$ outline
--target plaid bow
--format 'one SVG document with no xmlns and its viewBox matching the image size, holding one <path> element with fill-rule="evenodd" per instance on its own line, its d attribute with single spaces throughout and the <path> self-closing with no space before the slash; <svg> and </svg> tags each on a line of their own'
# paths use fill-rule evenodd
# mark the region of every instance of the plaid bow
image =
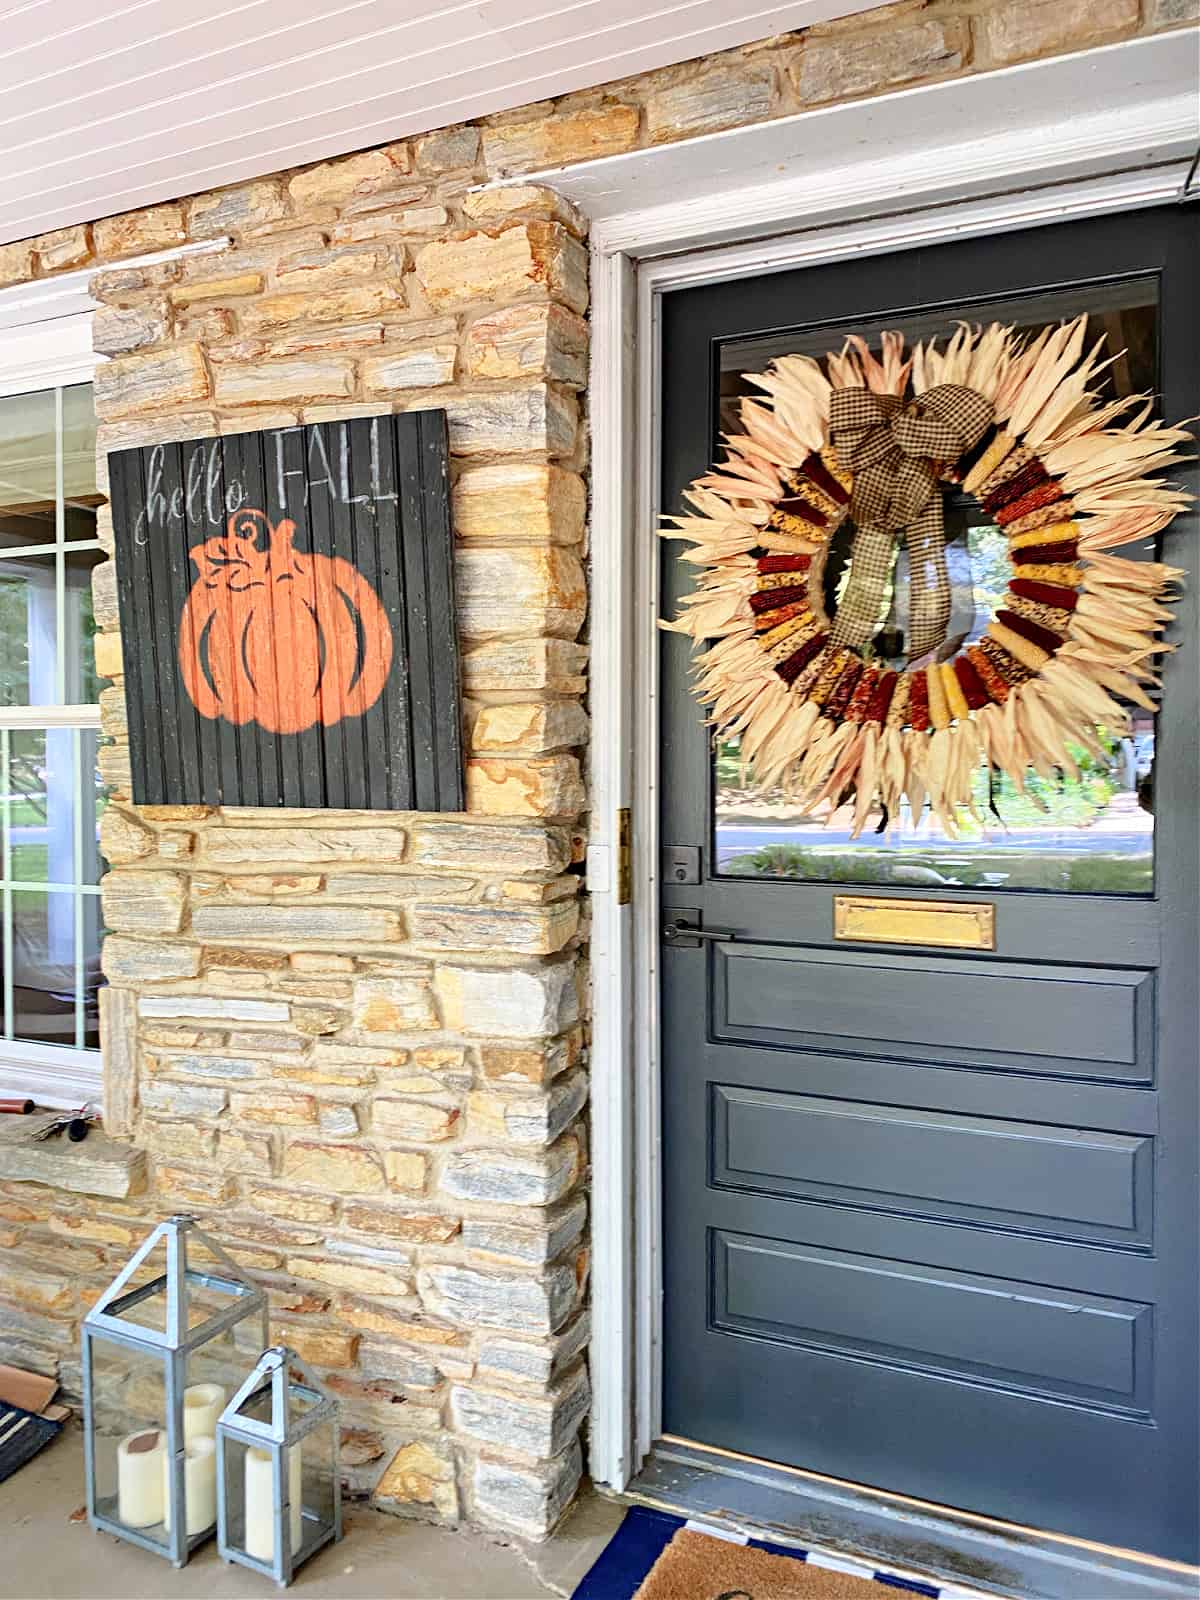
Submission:
<svg viewBox="0 0 1200 1600">
<path fill-rule="evenodd" d="M 966 386 L 946 384 L 929 389 L 906 404 L 900 397 L 858 387 L 833 390 L 830 409 L 831 436 L 841 465 L 853 473 L 851 515 L 856 525 L 849 582 L 837 610 L 832 637 L 835 642 L 856 647 L 867 643 L 877 627 L 894 555 L 894 534 L 903 530 L 908 549 L 911 577 L 909 660 L 917 659 L 944 641 L 952 600 L 945 559 L 943 514 L 938 468 L 951 464 L 976 445 L 994 419 L 990 401 Z"/>
</svg>

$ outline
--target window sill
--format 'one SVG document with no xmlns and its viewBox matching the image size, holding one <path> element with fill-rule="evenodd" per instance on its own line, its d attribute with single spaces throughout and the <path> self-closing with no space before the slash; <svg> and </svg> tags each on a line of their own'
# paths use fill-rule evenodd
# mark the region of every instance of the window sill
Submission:
<svg viewBox="0 0 1200 1600">
<path fill-rule="evenodd" d="M 99 1106 L 103 1091 L 102 1055 L 99 1050 L 77 1050 L 58 1046 L 35 1044 L 15 1044 L 5 1041 L 0 1050 L 0 1097 L 32 1098 L 39 1106 L 55 1109 L 81 1109 L 89 1103 Z"/>
<path fill-rule="evenodd" d="M 95 1129 L 79 1144 L 68 1142 L 64 1133 L 44 1141 L 13 1139 L 12 1134 L 26 1118 L 9 1115 L 0 1117 L 0 1180 L 37 1183 L 66 1192 L 124 1199 L 144 1189 L 146 1176 L 145 1153 L 128 1144 L 113 1141 Z"/>
</svg>

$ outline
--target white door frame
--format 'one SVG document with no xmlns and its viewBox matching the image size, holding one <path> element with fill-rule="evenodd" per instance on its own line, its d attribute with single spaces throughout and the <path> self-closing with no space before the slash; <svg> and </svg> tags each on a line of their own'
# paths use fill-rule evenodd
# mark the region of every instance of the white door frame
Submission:
<svg viewBox="0 0 1200 1600">
<path fill-rule="evenodd" d="M 657 542 L 659 306 L 664 293 L 685 286 L 1158 204 L 1191 195 L 1198 139 L 1194 53 L 1178 36 L 1162 35 L 720 135 L 535 175 L 591 213 L 592 325 L 590 404 L 592 435 L 592 814 L 589 883 L 593 896 L 592 1204 L 593 1298 L 591 1473 L 595 1482 L 620 1491 L 635 1476 L 661 1427 L 661 1307 L 657 979 L 658 921 Z M 633 812 L 634 886 L 632 904 L 620 904 L 613 861 L 619 807 Z M 924 129 L 916 181 L 909 129 Z"/>
</svg>

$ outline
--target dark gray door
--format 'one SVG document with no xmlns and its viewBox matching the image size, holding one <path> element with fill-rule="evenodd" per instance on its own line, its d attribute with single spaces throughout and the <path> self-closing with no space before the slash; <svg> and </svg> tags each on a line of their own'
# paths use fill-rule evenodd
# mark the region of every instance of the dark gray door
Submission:
<svg viewBox="0 0 1200 1600">
<path fill-rule="evenodd" d="M 698 883 L 663 868 L 664 914 L 736 932 L 732 944 L 662 945 L 665 1328 L 664 1432 L 1034 1526 L 1178 1558 L 1197 1558 L 1197 817 L 1197 591 L 1189 583 L 1180 606 L 1160 719 L 1141 718 L 1076 780 L 1037 784 L 1028 801 L 992 783 L 998 823 L 955 842 L 925 823 L 852 843 L 836 823 L 826 830 L 744 780 L 735 747 L 712 748 L 688 689 L 687 641 L 667 634 L 662 645 L 663 844 L 700 847 Z M 896 327 L 919 339 L 961 318 L 1039 325 L 1086 310 L 1121 355 L 1109 379 L 1118 393 L 1154 389 L 1168 418 L 1195 414 L 1199 389 L 1196 227 L 1186 209 L 1163 209 L 682 291 L 667 298 L 663 319 L 663 508 L 712 460 L 744 378 L 779 353 L 836 349 L 846 331 Z M 996 909 L 993 953 L 838 942 L 833 935 L 835 894 L 990 903 Z M 970 505 L 949 506 L 950 562 L 964 632 L 985 618 L 996 533 Z M 1163 558 L 1195 571 L 1196 517 L 1181 515 L 1163 537 Z M 671 544 L 663 554 L 664 613 L 671 616 L 690 575 Z"/>
</svg>

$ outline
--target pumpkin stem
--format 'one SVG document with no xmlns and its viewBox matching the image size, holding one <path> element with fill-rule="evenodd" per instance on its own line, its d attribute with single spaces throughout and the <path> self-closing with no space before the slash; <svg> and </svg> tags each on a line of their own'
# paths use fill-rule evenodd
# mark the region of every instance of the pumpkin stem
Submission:
<svg viewBox="0 0 1200 1600">
<path fill-rule="evenodd" d="M 269 559 L 269 566 L 278 573 L 287 570 L 291 564 L 293 553 L 293 542 L 297 527 L 293 521 L 284 519 L 270 530 Z"/>
</svg>

